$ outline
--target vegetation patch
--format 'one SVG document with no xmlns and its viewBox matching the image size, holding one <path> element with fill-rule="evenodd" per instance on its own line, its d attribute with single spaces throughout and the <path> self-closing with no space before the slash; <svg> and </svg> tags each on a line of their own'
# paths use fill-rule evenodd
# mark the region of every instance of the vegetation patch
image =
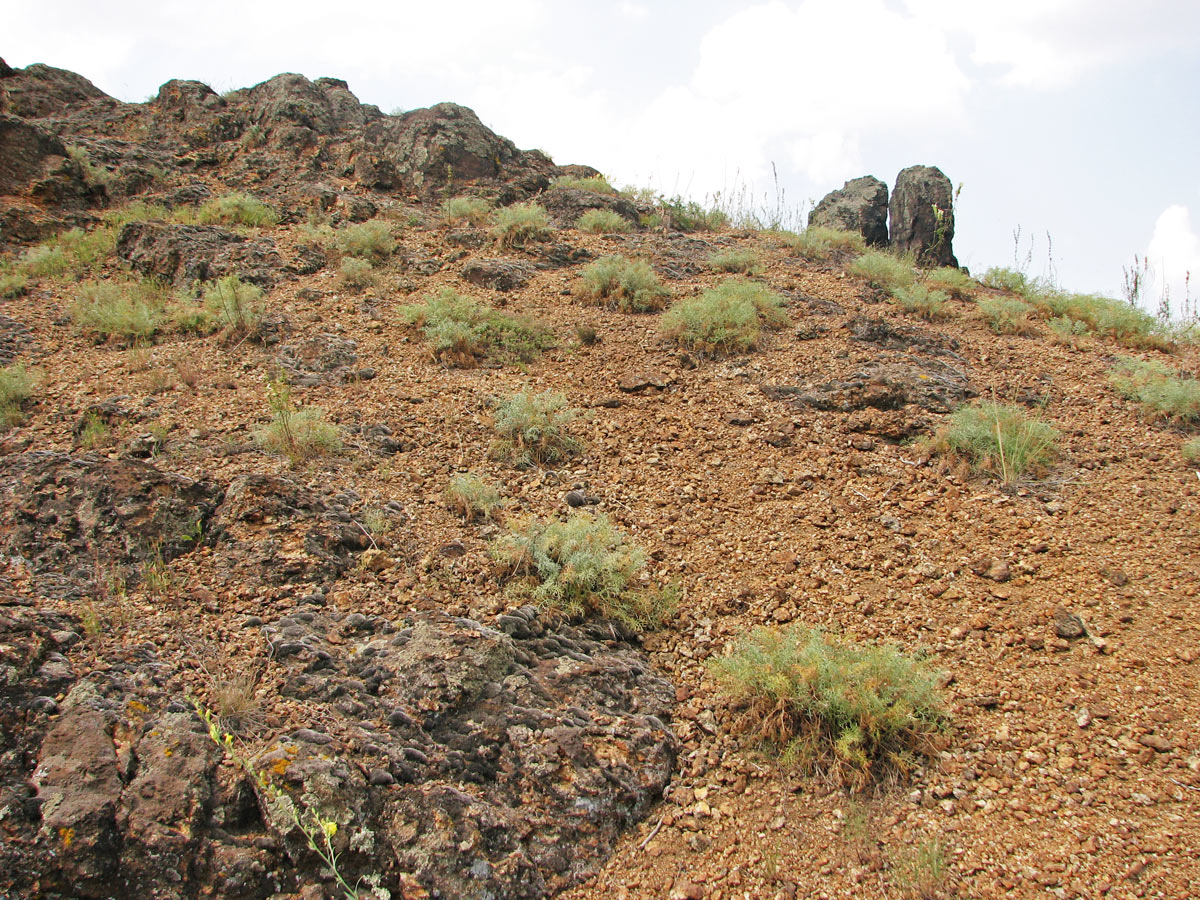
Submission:
<svg viewBox="0 0 1200 900">
<path fill-rule="evenodd" d="M 343 287 L 353 290 L 361 290 L 372 286 L 377 282 L 373 267 L 368 260 L 355 257 L 346 257 L 340 263 L 340 282 Z"/>
<path fill-rule="evenodd" d="M 861 647 L 831 641 L 818 631 L 796 626 L 783 629 L 760 628 L 737 642 L 729 655 L 716 661 L 713 667 L 724 693 L 742 710 L 741 728 L 784 759 L 811 771 L 825 771 L 852 788 L 860 789 L 882 776 L 910 771 L 921 755 L 932 751 L 948 720 L 938 690 L 938 673 L 923 660 L 911 658 L 890 647 Z"/>
<path fill-rule="evenodd" d="M 1017 335 L 1030 334 L 1033 329 L 1030 316 L 1036 311 L 1031 305 L 1020 299 L 1013 297 L 989 297 L 979 301 L 978 308 L 981 315 L 991 330 L 996 334 Z"/>
<path fill-rule="evenodd" d="M 243 225 L 253 227 L 273 227 L 279 223 L 278 213 L 271 207 L 254 197 L 243 193 L 234 193 L 210 199 L 198 207 L 192 216 L 183 216 L 180 220 L 190 218 L 197 224 Z"/>
<path fill-rule="evenodd" d="M 554 336 L 543 326 L 529 320 L 510 316 L 462 295 L 447 287 L 421 304 L 409 305 L 401 308 L 400 315 L 410 325 L 420 328 L 435 359 L 450 367 L 472 367 L 487 359 L 502 361 L 529 362 L 543 351 L 554 346 Z"/>
<path fill-rule="evenodd" d="M 337 427 L 326 420 L 324 411 L 316 407 L 297 408 L 292 401 L 288 385 L 284 379 L 274 379 L 268 382 L 268 401 L 272 414 L 270 423 L 254 431 L 254 438 L 259 447 L 273 453 L 286 456 L 293 465 L 318 455 L 336 451 L 341 447 L 340 433 Z"/>
<path fill-rule="evenodd" d="M 862 278 L 872 287 L 882 290 L 891 291 L 897 288 L 907 288 L 912 286 L 917 279 L 912 265 L 908 262 L 888 253 L 870 250 L 866 252 L 853 261 L 847 268 L 850 273 Z"/>
<path fill-rule="evenodd" d="M 1186 442 L 1181 449 L 1182 454 L 1185 460 L 1193 464 L 1200 463 L 1200 437 L 1195 437 Z"/>
<path fill-rule="evenodd" d="M 553 188 L 573 189 L 611 195 L 618 194 L 617 190 L 610 184 L 603 175 L 585 177 L 569 176 L 561 176 L 555 179 L 552 185 Z"/>
<path fill-rule="evenodd" d="M 775 232 L 781 241 L 800 256 L 810 261 L 824 261 L 840 255 L 861 254 L 866 252 L 865 240 L 861 233 L 818 226 L 811 226 L 798 233 L 786 231 Z"/>
<path fill-rule="evenodd" d="M 719 209 L 705 207 L 695 201 L 675 197 L 670 199 L 661 199 L 660 205 L 662 224 L 668 227 L 682 232 L 713 231 L 728 226 L 729 216 Z"/>
<path fill-rule="evenodd" d="M 719 272 L 752 275 L 761 274 L 764 268 L 760 257 L 754 251 L 733 249 L 711 255 L 707 262 L 710 269 Z"/>
<path fill-rule="evenodd" d="M 741 279 L 730 279 L 699 296 L 680 301 L 663 315 L 662 331 L 681 346 L 709 356 L 716 356 L 748 351 L 757 346 L 763 328 L 777 328 L 787 323 L 788 317 L 781 297 L 761 284 Z"/>
<path fill-rule="evenodd" d="M 395 251 L 396 243 L 387 224 L 379 220 L 371 220 L 366 222 L 347 226 L 334 232 L 334 240 L 339 250 L 345 255 L 363 259 L 376 266 L 387 258 Z"/>
<path fill-rule="evenodd" d="M 32 396 L 34 387 L 32 377 L 20 362 L 0 368 L 0 427 L 7 428 L 20 424 L 24 419 L 24 406 Z"/>
<path fill-rule="evenodd" d="M 907 287 L 897 287 L 892 290 L 892 297 L 897 306 L 906 313 L 913 314 L 928 321 L 948 317 L 951 313 L 948 303 L 949 297 L 945 292 L 930 289 L 924 285 L 915 283 Z"/>
<path fill-rule="evenodd" d="M 167 294 L 165 286 L 154 280 L 124 282 L 89 282 L 79 286 L 75 300 L 70 309 L 70 315 L 82 333 L 100 341 L 113 339 L 127 344 L 151 340 L 163 327 L 167 320 L 166 308 Z"/>
<path fill-rule="evenodd" d="M 1076 294 L 1050 291 L 1034 295 L 1028 299 L 1050 316 L 1061 317 L 1084 324 L 1088 332 L 1111 339 L 1127 347 L 1140 348 L 1169 349 L 1172 343 L 1172 336 L 1168 328 L 1151 314 L 1124 301 L 1098 295 Z"/>
<path fill-rule="evenodd" d="M 512 396 L 496 402 L 494 414 L 494 427 L 498 437 L 492 448 L 493 456 L 512 458 L 516 464 L 523 466 L 555 463 L 579 453 L 582 448 L 581 442 L 569 432 L 570 425 L 579 417 L 579 412 L 568 406 L 564 395 L 548 391 L 536 394 L 528 390 L 523 390 Z"/>
<path fill-rule="evenodd" d="M 1163 417 L 1191 423 L 1200 422 L 1200 381 L 1194 378 L 1180 377 L 1167 367 L 1159 362 L 1126 357 L 1119 360 L 1112 370 L 1109 380 L 1113 387 L 1123 396 L 1139 403 L 1147 413 L 1154 417 Z"/>
<path fill-rule="evenodd" d="M 492 211 L 491 203 L 481 198 L 461 196 L 447 199 L 443 204 L 443 213 L 448 223 L 466 223 L 476 226 L 485 225 L 490 218 Z"/>
<path fill-rule="evenodd" d="M 1027 473 L 1036 475 L 1047 467 L 1057 454 L 1058 431 L 1049 424 L 1028 416 L 1022 407 L 1003 405 L 989 400 L 975 405 L 963 407 L 952 414 L 947 425 L 934 437 L 932 445 L 935 450 L 965 459 L 975 471 L 991 474 L 1010 484 Z"/>
<path fill-rule="evenodd" d="M 502 248 L 523 246 L 528 243 L 546 239 L 552 231 L 546 210 L 539 205 L 532 203 L 523 203 L 502 208 L 496 212 L 491 235 L 496 244 Z"/>
<path fill-rule="evenodd" d="M 204 307 L 229 337 L 235 339 L 251 337 L 257 333 L 265 312 L 264 295 L 262 289 L 233 275 L 229 275 L 207 284 L 203 292 Z M 199 324 L 196 330 L 204 330 Z"/>
<path fill-rule="evenodd" d="M 1024 296 L 1029 296 L 1037 293 L 1041 290 L 1036 280 L 1028 277 L 1022 272 L 1010 268 L 1000 267 L 990 267 L 982 276 L 980 283 L 986 287 L 1018 294 Z"/>
<path fill-rule="evenodd" d="M 657 628 L 672 614 L 679 598 L 677 589 L 638 589 L 633 586 L 646 564 L 646 553 L 605 516 L 577 511 L 564 521 L 529 518 L 515 521 L 491 543 L 490 553 L 513 576 L 528 576 L 532 583 L 525 586 L 533 600 L 553 614 L 571 620 L 591 613 L 618 621 L 635 631 Z"/>
<path fill-rule="evenodd" d="M 924 276 L 924 282 L 928 287 L 946 292 L 952 299 L 965 300 L 972 296 L 978 288 L 977 284 L 972 278 L 959 268 L 948 266 L 928 271 Z"/>
<path fill-rule="evenodd" d="M 576 290 L 577 295 L 585 302 L 627 312 L 652 312 L 664 309 L 669 301 L 669 291 L 660 283 L 657 275 L 649 263 L 643 260 L 631 260 L 623 256 L 617 255 L 600 258 L 583 270 L 581 283 Z"/>
<path fill-rule="evenodd" d="M 632 223 L 614 211 L 605 209 L 588 209 L 577 220 L 576 226 L 579 230 L 589 233 L 597 234 L 608 233 L 624 233 L 630 231 Z"/>
<path fill-rule="evenodd" d="M 27 275 L 19 272 L 5 271 L 0 271 L 0 299 L 13 299 L 23 295 L 27 289 L 29 279 Z"/>
<path fill-rule="evenodd" d="M 505 504 L 495 485 L 475 474 L 468 472 L 454 476 L 445 489 L 444 497 L 450 510 L 468 521 L 492 519 Z"/>
</svg>

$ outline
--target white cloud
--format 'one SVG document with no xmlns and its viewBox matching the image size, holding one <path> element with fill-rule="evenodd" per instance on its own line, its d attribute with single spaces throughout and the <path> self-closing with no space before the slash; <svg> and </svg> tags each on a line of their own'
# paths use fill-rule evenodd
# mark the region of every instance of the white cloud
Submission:
<svg viewBox="0 0 1200 900">
<path fill-rule="evenodd" d="M 976 65 L 999 67 L 998 81 L 1011 87 L 1052 88 L 1073 84 L 1095 69 L 1150 54 L 1161 54 L 1175 48 L 1200 45 L 1200 4 L 1175 0 L 1142 0 L 1136 4 L 1123 0 L 1006 0 L 1001 4 L 990 0 L 904 0 L 908 11 L 923 23 L 949 34 L 961 34 L 972 44 L 971 59 Z"/>
<path fill-rule="evenodd" d="M 1190 294 L 1193 305 L 1200 290 L 1200 237 L 1192 225 L 1189 209 L 1182 205 L 1173 205 L 1164 210 L 1158 218 L 1145 255 L 1154 276 L 1153 290 L 1149 300 L 1154 303 L 1167 291 L 1175 314 L 1181 312 L 1185 299 Z"/>
</svg>

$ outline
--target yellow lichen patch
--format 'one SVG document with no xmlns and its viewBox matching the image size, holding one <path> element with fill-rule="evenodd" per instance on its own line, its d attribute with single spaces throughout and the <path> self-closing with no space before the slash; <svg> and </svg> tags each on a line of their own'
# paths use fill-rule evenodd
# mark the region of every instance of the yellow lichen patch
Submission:
<svg viewBox="0 0 1200 900">
<path fill-rule="evenodd" d="M 127 713 L 131 715 L 144 715 L 149 711 L 146 705 L 137 700 L 131 700 L 127 705 Z"/>
<path fill-rule="evenodd" d="M 284 758 L 279 758 L 273 762 L 270 768 L 273 773 L 279 776 L 285 775 L 290 765 L 291 760 Z"/>
<path fill-rule="evenodd" d="M 59 827 L 58 833 L 63 843 L 63 850 L 69 849 L 73 842 L 75 831 L 72 827 Z"/>
</svg>

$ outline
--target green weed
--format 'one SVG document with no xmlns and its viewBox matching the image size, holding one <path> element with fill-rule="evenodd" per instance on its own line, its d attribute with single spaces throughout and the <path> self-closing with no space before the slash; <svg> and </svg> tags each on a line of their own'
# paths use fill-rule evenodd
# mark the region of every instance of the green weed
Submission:
<svg viewBox="0 0 1200 900">
<path fill-rule="evenodd" d="M 539 205 L 532 203 L 522 203 L 502 208 L 495 213 L 491 236 L 500 248 L 518 247 L 534 241 L 544 240 L 552 233 L 547 211 Z"/>
<path fill-rule="evenodd" d="M 0 369 L 0 428 L 7 428 L 20 424 L 24 419 L 24 406 L 32 396 L 34 388 L 33 379 L 21 363 L 13 363 Z"/>
<path fill-rule="evenodd" d="M 848 272 L 864 279 L 870 286 L 887 291 L 899 288 L 909 288 L 915 283 L 916 276 L 912 265 L 907 261 L 885 252 L 870 250 L 855 259 L 847 268 Z"/>
<path fill-rule="evenodd" d="M 1007 484 L 1027 473 L 1036 474 L 1047 467 L 1057 454 L 1058 431 L 1049 424 L 1029 417 L 1022 408 L 986 401 L 976 405 L 963 407 L 952 414 L 947 425 L 934 437 L 932 445 L 936 450 L 967 459 L 974 470 L 993 474 Z"/>
<path fill-rule="evenodd" d="M 928 287 L 946 292 L 952 299 L 965 300 L 972 296 L 978 288 L 977 283 L 961 269 L 947 266 L 926 272 L 923 278 L 924 282 Z"/>
<path fill-rule="evenodd" d="M 268 381 L 268 401 L 272 415 L 271 423 L 254 431 L 254 438 L 258 446 L 270 452 L 286 456 L 293 465 L 318 455 L 336 451 L 342 446 L 338 428 L 326 420 L 324 411 L 316 407 L 296 408 L 292 402 L 288 385 L 282 378 Z"/>
<path fill-rule="evenodd" d="M 409 324 L 420 328 L 431 348 L 434 358 L 451 367 L 472 367 L 487 359 L 506 361 L 529 362 L 541 352 L 554 346 L 553 335 L 542 326 L 529 320 L 513 317 L 461 295 L 448 287 L 421 303 L 401 307 L 400 315 Z"/>
<path fill-rule="evenodd" d="M 717 272 L 732 273 L 738 273 L 748 275 L 758 275 L 762 273 L 764 267 L 760 257 L 754 251 L 733 249 L 712 254 L 707 261 L 709 268 Z"/>
<path fill-rule="evenodd" d="M 468 522 L 483 519 L 491 519 L 505 504 L 495 485 L 470 472 L 454 475 L 445 490 L 444 496 L 449 508 Z"/>
<path fill-rule="evenodd" d="M 344 227 L 334 232 L 333 237 L 335 244 L 342 253 L 348 256 L 364 259 L 376 266 L 395 252 L 396 242 L 386 222 L 376 219 Z"/>
<path fill-rule="evenodd" d="M 88 282 L 79 286 L 76 298 L 70 309 L 71 317 L 84 334 L 99 340 L 115 339 L 126 344 L 151 340 L 164 326 L 167 320 L 167 294 L 164 284 L 151 280 L 124 282 Z"/>
<path fill-rule="evenodd" d="M 1013 297 L 988 297 L 980 300 L 978 304 L 979 312 L 992 331 L 997 334 L 1019 335 L 1032 333 L 1032 324 L 1029 318 L 1035 309 L 1023 300 Z"/>
<path fill-rule="evenodd" d="M 786 231 L 775 232 L 775 236 L 800 256 L 810 261 L 825 261 L 838 256 L 866 253 L 865 239 L 860 232 L 845 231 L 819 226 L 811 226 L 798 233 Z"/>
<path fill-rule="evenodd" d="M 265 312 L 264 295 L 262 289 L 233 275 L 228 275 L 206 285 L 203 294 L 204 306 L 230 338 L 247 338 L 257 333 Z"/>
<path fill-rule="evenodd" d="M 551 392 L 534 393 L 524 390 L 496 403 L 494 415 L 494 425 L 498 438 L 492 449 L 495 456 L 513 458 L 518 465 L 536 465 L 556 463 L 579 453 L 582 448 L 581 442 L 569 432 L 569 427 L 578 417 L 578 411 L 569 407 L 564 395 Z"/>
<path fill-rule="evenodd" d="M 376 282 L 376 277 L 371 263 L 364 259 L 353 257 L 346 257 L 340 263 L 340 283 L 343 287 L 354 290 L 360 290 L 374 286 Z"/>
<path fill-rule="evenodd" d="M 256 198 L 246 194 L 234 193 L 210 199 L 198 207 L 193 214 L 183 216 L 199 224 L 244 225 L 254 227 L 273 227 L 279 223 L 279 215 L 274 209 Z"/>
<path fill-rule="evenodd" d="M 491 204 L 481 198 L 461 196 L 447 199 L 443 204 L 443 213 L 447 222 L 452 223 L 466 222 L 472 225 L 479 226 L 486 224 L 491 216 Z"/>
<path fill-rule="evenodd" d="M 649 263 L 643 260 L 630 260 L 623 256 L 616 255 L 601 258 L 583 269 L 581 282 L 575 292 L 584 302 L 627 312 L 651 312 L 663 309 L 669 301 L 670 293 L 659 281 L 656 273 Z"/>
<path fill-rule="evenodd" d="M 740 279 L 730 279 L 701 295 L 680 301 L 662 316 L 662 331 L 684 347 L 709 356 L 716 356 L 749 351 L 758 345 L 762 328 L 779 328 L 788 321 L 782 298 L 761 284 Z"/>
<path fill-rule="evenodd" d="M 948 720 L 937 686 L 938 674 L 924 661 L 908 657 L 891 647 L 862 647 L 830 641 L 819 631 L 795 626 L 783 629 L 759 628 L 736 643 L 730 654 L 712 665 L 723 692 L 744 711 L 740 728 L 785 758 L 813 771 L 827 771 L 852 788 L 860 789 L 882 775 L 910 770 L 919 754 L 930 752 Z"/>
<path fill-rule="evenodd" d="M 891 292 L 894 302 L 904 312 L 916 315 L 928 321 L 948 317 L 951 313 L 948 303 L 948 295 L 941 291 L 932 290 L 921 284 L 913 284 L 907 287 L 895 287 Z"/>
<path fill-rule="evenodd" d="M 552 184 L 552 188 L 573 189 L 605 194 L 614 195 L 618 192 L 607 180 L 604 176 L 577 177 L 573 176 L 559 176 Z"/>
<path fill-rule="evenodd" d="M 581 231 L 595 234 L 612 233 L 624 233 L 631 230 L 631 223 L 621 215 L 611 210 L 605 209 L 588 209 L 577 220 L 576 227 Z"/>
<path fill-rule="evenodd" d="M 1137 401 L 1150 416 L 1174 419 L 1185 422 L 1200 422 L 1200 381 L 1193 378 L 1179 377 L 1161 363 L 1126 357 L 1119 360 L 1110 373 L 1110 383 L 1122 396 Z"/>
</svg>

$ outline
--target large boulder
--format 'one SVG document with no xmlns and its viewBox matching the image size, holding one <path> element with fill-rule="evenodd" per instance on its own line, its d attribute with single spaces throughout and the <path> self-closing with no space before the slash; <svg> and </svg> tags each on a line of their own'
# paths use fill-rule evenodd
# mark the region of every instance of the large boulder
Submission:
<svg viewBox="0 0 1200 900">
<path fill-rule="evenodd" d="M 314 145 L 319 137 L 335 136 L 360 127 L 381 115 L 375 106 L 361 104 L 343 80 L 323 77 L 314 82 L 299 74 L 285 73 L 250 88 L 229 94 L 231 104 L 248 109 L 248 120 L 269 134 L 272 145 L 299 148 Z"/>
<path fill-rule="evenodd" d="M 500 177 L 505 170 L 521 164 L 523 155 L 511 141 L 499 136 L 483 125 L 471 109 L 451 103 L 441 103 L 427 109 L 417 109 L 395 117 L 389 116 L 367 125 L 357 148 L 354 162 L 356 179 L 365 186 L 378 190 L 419 190 L 442 184 Z"/>
<path fill-rule="evenodd" d="M 826 195 L 809 214 L 808 225 L 861 233 L 868 245 L 882 247 L 888 245 L 888 205 L 889 199 L 887 185 L 873 176 L 864 176 L 847 181 L 841 189 L 833 191 Z"/>
<path fill-rule="evenodd" d="M 41 117 L 53 114 L 61 115 L 73 108 L 99 100 L 115 101 L 86 78 L 76 73 L 42 64 L 34 64 L 21 69 L 13 69 L 0 61 L 0 112 L 22 117 Z"/>
<path fill-rule="evenodd" d="M 914 166 L 902 170 L 898 175 L 890 203 L 890 232 L 892 249 L 913 253 L 922 266 L 958 266 L 952 247 L 954 233 L 953 188 L 950 179 L 936 167 Z"/>
<path fill-rule="evenodd" d="M 116 251 L 118 257 L 142 274 L 178 283 L 212 280 L 227 275 L 236 275 L 243 280 L 268 288 L 272 287 L 285 266 L 273 240 L 265 237 L 249 238 L 218 226 L 173 224 L 149 222 L 133 222 L 124 226 L 118 236 Z"/>
</svg>

